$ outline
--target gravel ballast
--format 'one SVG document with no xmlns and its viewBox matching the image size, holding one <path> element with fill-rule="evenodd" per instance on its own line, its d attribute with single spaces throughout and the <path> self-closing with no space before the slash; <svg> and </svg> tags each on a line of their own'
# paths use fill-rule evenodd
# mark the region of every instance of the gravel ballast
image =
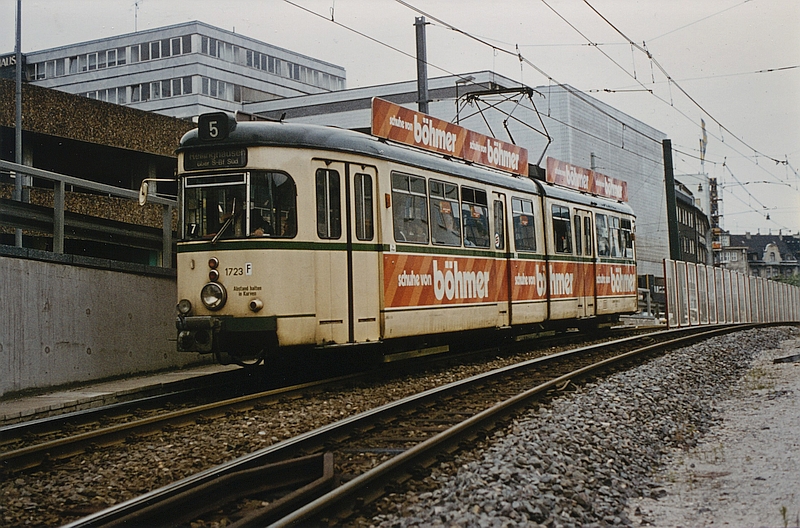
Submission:
<svg viewBox="0 0 800 528">
<path fill-rule="evenodd" d="M 655 472 L 668 455 L 694 449 L 703 433 L 720 424 L 719 409 L 760 350 L 774 350 L 781 341 L 800 334 L 797 329 L 781 328 L 744 332 L 712 340 L 650 361 L 644 366 L 577 388 L 572 385 L 550 402 L 520 417 L 507 431 L 500 432 L 454 462 L 443 462 L 426 481 L 415 483 L 415 491 L 393 496 L 375 505 L 376 509 L 357 521 L 357 525 L 409 526 L 444 525 L 452 526 L 613 525 L 656 521 L 657 526 L 669 525 L 651 503 L 631 507 L 636 497 L 659 498 L 653 505 L 665 504 L 673 495 L 670 478 L 662 478 Z M 498 360 L 369 383 L 288 399 L 266 407 L 130 440 L 126 444 L 93 450 L 54 467 L 0 477 L 0 526 L 57 526 L 265 446 L 402 397 L 507 364 L 511 359 Z M 782 476 L 795 489 L 800 489 L 799 472 Z M 763 471 L 756 476 L 769 479 L 772 475 Z M 788 401 L 786 395 L 774 401 Z"/>
<path fill-rule="evenodd" d="M 413 485 L 414 489 L 379 502 L 370 518 L 361 518 L 359 524 L 375 524 L 382 527 L 411 526 L 465 526 L 488 527 L 529 526 L 606 526 L 652 524 L 657 517 L 651 505 L 675 492 L 667 475 L 675 454 L 696 449 L 706 434 L 723 424 L 722 409 L 742 384 L 753 360 L 780 347 L 781 342 L 799 337 L 800 332 L 790 327 L 741 332 L 713 339 L 659 357 L 642 366 L 578 388 L 520 416 L 507 430 L 498 432 L 471 453 L 461 455 L 454 463 L 444 462 L 428 478 Z M 674 513 L 660 515 L 657 526 L 693 525 L 691 521 L 677 521 Z M 791 489 L 800 489 L 800 474 L 781 474 Z M 632 503 L 641 499 L 650 500 L 641 507 Z"/>
</svg>

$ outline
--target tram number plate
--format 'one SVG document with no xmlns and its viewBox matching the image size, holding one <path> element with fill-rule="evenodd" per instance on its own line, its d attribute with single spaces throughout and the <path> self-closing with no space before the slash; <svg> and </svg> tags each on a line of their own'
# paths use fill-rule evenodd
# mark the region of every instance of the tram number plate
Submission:
<svg viewBox="0 0 800 528">
<path fill-rule="evenodd" d="M 241 149 L 219 149 L 189 152 L 186 152 L 184 156 L 184 170 L 190 171 L 196 170 L 245 167 L 247 164 L 247 149 L 243 148 Z"/>
</svg>

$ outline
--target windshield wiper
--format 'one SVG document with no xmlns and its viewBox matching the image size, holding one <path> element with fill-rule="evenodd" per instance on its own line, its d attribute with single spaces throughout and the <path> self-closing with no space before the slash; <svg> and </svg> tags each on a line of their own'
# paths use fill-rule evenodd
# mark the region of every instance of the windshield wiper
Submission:
<svg viewBox="0 0 800 528">
<path fill-rule="evenodd" d="M 214 245 L 218 240 L 224 232 L 233 222 L 238 217 L 241 212 L 241 210 L 238 212 L 235 211 L 236 201 L 234 197 L 233 201 L 231 214 L 211 240 L 211 244 Z"/>
</svg>

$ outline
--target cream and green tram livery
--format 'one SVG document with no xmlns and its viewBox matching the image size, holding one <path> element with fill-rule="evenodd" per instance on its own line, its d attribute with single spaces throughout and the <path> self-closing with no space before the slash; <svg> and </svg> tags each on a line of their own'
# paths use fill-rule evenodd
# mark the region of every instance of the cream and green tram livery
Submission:
<svg viewBox="0 0 800 528">
<path fill-rule="evenodd" d="M 197 127 L 182 138 L 178 152 L 182 235 L 177 247 L 178 351 L 214 353 L 220 362 L 247 364 L 271 358 L 291 358 L 306 350 L 359 354 L 383 360 L 446 350 L 454 340 L 482 336 L 491 340 L 545 329 L 594 328 L 615 322 L 621 314 L 636 312 L 637 300 L 633 213 L 629 205 L 395 144 L 361 133 L 329 127 L 279 122 L 238 122 L 224 112 L 201 115 Z"/>
</svg>

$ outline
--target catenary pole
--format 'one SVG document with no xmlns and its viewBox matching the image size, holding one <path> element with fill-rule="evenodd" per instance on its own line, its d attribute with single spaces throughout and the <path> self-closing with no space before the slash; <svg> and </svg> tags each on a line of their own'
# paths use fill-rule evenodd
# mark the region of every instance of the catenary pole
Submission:
<svg viewBox="0 0 800 528">
<path fill-rule="evenodd" d="M 21 166 L 23 158 L 22 145 L 22 65 L 21 42 L 21 0 L 17 0 L 16 19 L 15 66 L 15 162 Z M 23 175 L 18 173 L 15 176 L 14 200 L 22 201 L 23 195 Z M 16 247 L 23 247 L 22 229 L 18 228 L 15 231 L 15 243 Z"/>
<path fill-rule="evenodd" d="M 426 24 L 425 17 L 415 17 L 416 39 L 417 67 L 418 101 L 418 108 L 421 113 L 428 113 L 428 89 L 427 68 L 426 45 L 426 37 L 425 28 Z"/>
</svg>

